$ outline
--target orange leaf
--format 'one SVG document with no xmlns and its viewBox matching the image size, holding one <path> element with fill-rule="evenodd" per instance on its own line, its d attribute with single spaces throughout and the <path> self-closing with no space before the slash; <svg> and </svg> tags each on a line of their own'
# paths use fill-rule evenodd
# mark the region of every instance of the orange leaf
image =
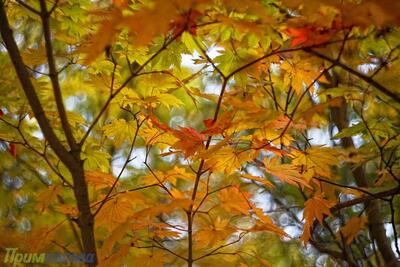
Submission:
<svg viewBox="0 0 400 267">
<path fill-rule="evenodd" d="M 334 201 L 324 199 L 322 194 L 313 196 L 315 197 L 308 199 L 305 203 L 305 207 L 303 213 L 303 220 L 305 219 L 304 231 L 301 239 L 306 245 L 311 236 L 311 231 L 313 224 L 314 220 L 317 219 L 319 223 L 322 223 L 325 215 L 331 216 L 330 208 L 335 205 Z"/>
<path fill-rule="evenodd" d="M 100 211 L 97 215 L 96 220 L 96 225 L 104 225 L 110 230 L 114 229 L 119 224 L 124 223 L 131 214 L 132 216 L 133 207 L 133 203 L 126 198 L 122 197 L 117 197 L 106 202 Z"/>
<path fill-rule="evenodd" d="M 275 186 L 269 181 L 265 178 L 263 178 L 258 176 L 254 176 L 250 174 L 241 174 L 242 177 L 247 179 L 255 181 L 261 183 L 266 186 L 274 188 Z"/>
<path fill-rule="evenodd" d="M 307 25 L 302 27 L 290 28 L 286 29 L 286 33 L 292 38 L 291 47 L 294 47 L 300 45 L 309 46 L 326 43 L 333 38 L 336 33 L 340 30 L 340 26 L 339 28 L 336 22 L 334 27 L 329 29 L 317 26 L 318 25 Z"/>
<path fill-rule="evenodd" d="M 47 210 L 50 205 L 56 200 L 57 196 L 57 195 L 61 194 L 61 188 L 55 184 L 44 189 L 44 191 L 40 192 L 37 196 L 37 202 L 38 202 L 34 208 L 40 212 L 43 212 Z"/>
<path fill-rule="evenodd" d="M 351 243 L 357 235 L 363 228 L 367 220 L 365 216 L 361 216 L 363 217 L 352 217 L 344 226 L 340 228 L 340 232 L 343 236 L 345 240 L 347 245 L 350 245 Z"/>
<path fill-rule="evenodd" d="M 185 157 L 189 157 L 196 153 L 197 151 L 203 147 L 203 142 L 205 141 L 205 137 L 203 134 L 199 133 L 194 129 L 189 127 L 187 128 L 183 127 L 179 127 L 179 129 L 177 130 L 172 130 L 173 135 L 174 135 L 180 140 L 175 143 L 171 146 L 174 148 L 182 151 L 185 156 Z"/>
<path fill-rule="evenodd" d="M 243 214 L 248 215 L 251 207 L 249 205 L 247 201 L 244 197 L 243 194 L 247 194 L 246 199 L 250 198 L 250 195 L 247 193 L 243 193 L 240 191 L 239 186 L 233 186 L 231 187 L 226 189 L 219 192 L 218 195 L 218 199 L 219 197 L 221 207 L 228 212 L 229 212 L 233 214 Z"/>
<path fill-rule="evenodd" d="M 223 133 L 226 129 L 230 127 L 232 123 L 232 112 L 226 112 L 215 121 L 211 119 L 208 119 L 204 120 L 204 123 L 207 128 L 207 130 L 203 131 L 202 134 L 211 135 L 219 134 Z"/>
<path fill-rule="evenodd" d="M 267 172 L 281 180 L 283 182 L 296 186 L 300 185 L 311 188 L 310 186 L 296 167 L 290 164 L 279 164 L 275 158 L 271 160 L 267 158 L 264 158 L 264 162 L 265 168 Z"/>
<path fill-rule="evenodd" d="M 106 173 L 99 171 L 87 171 L 85 174 L 85 178 L 88 184 L 94 186 L 96 190 L 98 190 L 112 186 L 116 180 L 116 178 L 110 173 Z"/>
<path fill-rule="evenodd" d="M 85 53 L 86 55 L 84 62 L 85 65 L 89 65 L 92 62 L 101 54 L 105 51 L 106 47 L 111 45 L 118 31 L 121 18 L 122 15 L 119 9 L 114 9 L 107 13 L 102 12 L 105 19 L 101 22 L 99 27 L 97 31 L 89 40 L 87 45 L 82 46 L 79 50 Z"/>
</svg>

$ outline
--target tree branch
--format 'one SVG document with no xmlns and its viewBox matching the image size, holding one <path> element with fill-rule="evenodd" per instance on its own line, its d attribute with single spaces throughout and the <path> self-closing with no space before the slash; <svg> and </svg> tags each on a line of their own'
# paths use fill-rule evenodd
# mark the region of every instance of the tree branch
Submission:
<svg viewBox="0 0 400 267">
<path fill-rule="evenodd" d="M 20 82 L 34 114 L 45 137 L 58 157 L 69 167 L 73 167 L 75 164 L 74 159 L 65 148 L 55 134 L 46 116 L 41 103 L 36 93 L 28 72 L 26 69 L 18 48 L 13 36 L 7 17 L 3 1 L 0 2 L 0 32 L 10 57 L 15 69 Z"/>
<path fill-rule="evenodd" d="M 59 81 L 58 76 L 58 72 L 56 68 L 56 65 L 53 50 L 51 36 L 49 16 L 47 9 L 45 0 L 40 0 L 41 13 L 40 16 L 42 21 L 45 43 L 47 57 L 49 69 L 49 75 L 52 85 L 57 108 L 60 118 L 63 130 L 71 150 L 75 153 L 79 152 L 76 142 L 73 136 L 72 132 L 67 116 L 64 104 Z"/>
<path fill-rule="evenodd" d="M 372 78 L 365 75 L 353 69 L 337 60 L 331 58 L 310 48 L 304 48 L 303 50 L 306 52 L 325 60 L 343 69 L 349 73 L 359 78 L 364 81 L 373 86 L 381 92 L 390 97 L 398 103 L 400 103 L 400 95 L 393 92 Z"/>
</svg>

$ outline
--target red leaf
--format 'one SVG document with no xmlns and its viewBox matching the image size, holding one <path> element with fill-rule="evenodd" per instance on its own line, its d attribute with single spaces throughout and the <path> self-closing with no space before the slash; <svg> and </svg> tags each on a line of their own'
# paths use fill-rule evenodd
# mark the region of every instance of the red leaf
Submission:
<svg viewBox="0 0 400 267">
<path fill-rule="evenodd" d="M 211 120 L 213 119 L 207 119 L 203 121 L 205 125 L 207 128 L 206 130 L 202 132 L 202 134 L 211 135 L 220 134 L 222 133 L 231 126 L 232 122 L 232 112 L 226 112 L 221 116 L 219 117 L 217 121 Z"/>
<path fill-rule="evenodd" d="M 333 38 L 335 34 L 343 28 L 342 24 L 338 21 L 333 21 L 330 28 L 321 27 L 313 24 L 300 27 L 287 28 L 285 33 L 292 38 L 291 47 L 294 47 L 299 45 L 310 46 L 315 45 L 322 44 L 327 42 Z"/>
<path fill-rule="evenodd" d="M 151 115 L 150 120 L 152 123 L 153 124 L 158 128 L 167 132 L 171 132 L 172 130 L 171 128 L 164 124 L 160 123 L 156 117 L 152 116 Z"/>
<path fill-rule="evenodd" d="M 208 128 L 211 128 L 214 124 L 214 120 L 212 119 L 207 119 L 203 121 L 204 125 Z"/>
<path fill-rule="evenodd" d="M 9 151 L 11 155 L 15 158 L 16 158 L 17 154 L 16 145 L 15 143 L 10 143 L 9 146 Z"/>
</svg>

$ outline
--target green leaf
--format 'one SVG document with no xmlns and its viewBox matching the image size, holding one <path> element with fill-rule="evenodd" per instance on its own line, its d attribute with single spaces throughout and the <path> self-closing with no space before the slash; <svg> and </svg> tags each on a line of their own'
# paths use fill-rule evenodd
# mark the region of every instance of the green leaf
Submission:
<svg viewBox="0 0 400 267">
<path fill-rule="evenodd" d="M 346 137 L 350 137 L 358 134 L 362 132 L 365 128 L 364 124 L 361 122 L 358 123 L 348 128 L 346 128 L 341 131 L 331 138 L 334 139 L 340 139 Z"/>
</svg>

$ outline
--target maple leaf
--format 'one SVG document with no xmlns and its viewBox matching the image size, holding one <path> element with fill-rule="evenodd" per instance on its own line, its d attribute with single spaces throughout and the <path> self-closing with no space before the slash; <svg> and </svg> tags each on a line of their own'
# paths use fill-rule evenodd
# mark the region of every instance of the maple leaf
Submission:
<svg viewBox="0 0 400 267">
<path fill-rule="evenodd" d="M 212 146 L 207 150 L 199 154 L 197 158 L 205 159 L 205 168 L 209 169 L 215 172 L 220 171 L 224 172 L 226 174 L 230 174 L 241 169 L 243 164 L 247 162 L 252 160 L 257 154 L 253 151 L 246 150 L 242 151 L 238 151 L 226 144 L 226 140 L 213 146 Z"/>
<path fill-rule="evenodd" d="M 319 27 L 315 25 L 307 25 L 307 26 L 295 28 L 287 28 L 286 32 L 292 39 L 291 46 L 294 47 L 300 45 L 309 46 L 321 44 L 325 43 L 332 39 L 336 33 L 337 33 L 338 29 L 328 29 Z"/>
<path fill-rule="evenodd" d="M 185 31 L 186 31 L 193 35 L 196 35 L 197 26 L 196 23 L 197 19 L 203 14 L 198 10 L 194 9 L 190 9 L 189 12 L 180 16 L 171 23 L 171 27 L 174 31 L 174 37 L 176 37 L 183 33 Z"/>
<path fill-rule="evenodd" d="M 328 178 L 332 178 L 332 166 L 336 166 L 340 163 L 337 150 L 327 147 L 323 147 L 310 147 L 304 152 L 297 150 L 293 150 L 292 154 L 294 158 L 291 164 L 302 167 L 303 171 L 302 173 L 304 177 L 307 181 L 311 180 L 314 175 L 320 175 Z"/>
<path fill-rule="evenodd" d="M 145 7 L 140 10 L 131 16 L 127 17 L 122 21 L 124 25 L 128 27 L 130 31 L 130 36 L 134 41 L 135 45 L 140 46 L 146 45 L 155 37 L 165 33 L 170 29 L 170 22 L 175 18 L 179 16 L 178 10 L 174 4 L 176 4 L 172 1 L 155 0 L 153 7 Z"/>
<path fill-rule="evenodd" d="M 122 264 L 123 262 L 129 254 L 129 249 L 130 251 L 131 246 L 127 244 L 123 244 L 119 246 L 114 253 L 105 257 L 101 257 L 99 260 L 99 267 L 103 267 L 116 266 Z M 99 256 L 103 256 L 102 255 L 99 251 Z"/>
<path fill-rule="evenodd" d="M 305 220 L 304 229 L 303 235 L 302 235 L 301 239 L 306 245 L 311 237 L 311 231 L 315 218 L 321 225 L 323 222 L 324 216 L 331 216 L 330 208 L 336 204 L 335 201 L 329 200 L 324 199 L 322 193 L 307 200 L 304 205 L 305 207 L 303 213 L 303 220 Z"/>
<path fill-rule="evenodd" d="M 75 207 L 71 205 L 67 204 L 60 204 L 56 206 L 55 205 L 55 210 L 63 214 L 69 215 L 75 218 L 77 218 L 79 214 L 78 209 Z"/>
<path fill-rule="evenodd" d="M 31 252 L 39 250 L 42 250 L 48 246 L 54 238 L 57 233 L 54 229 L 55 225 L 48 225 L 46 226 L 40 227 L 33 229 L 33 231 L 29 234 L 31 235 L 25 235 L 23 239 L 23 243 L 27 245 L 27 251 L 31 251 Z"/>
<path fill-rule="evenodd" d="M 118 196 L 106 202 L 99 212 L 96 217 L 96 225 L 101 226 L 106 226 L 109 231 L 113 229 L 119 224 L 124 222 L 132 215 L 133 207 L 133 203 L 124 197 Z"/>
<path fill-rule="evenodd" d="M 153 267 L 164 267 L 165 265 L 166 256 L 167 256 L 165 252 L 158 250 L 153 250 L 151 251 L 138 254 L 136 258 L 130 263 L 134 266 Z"/>
<path fill-rule="evenodd" d="M 132 218 L 136 219 L 140 218 L 143 219 L 147 219 L 152 218 L 161 214 L 168 214 L 172 212 L 177 209 L 184 209 L 182 210 L 188 209 L 189 206 L 193 203 L 191 199 L 187 199 L 177 198 L 179 199 L 174 199 L 168 203 L 166 204 L 161 204 L 147 208 L 144 209 L 139 211 L 132 215 Z"/>
<path fill-rule="evenodd" d="M 41 213 L 47 211 L 49 206 L 57 199 L 57 196 L 61 194 L 61 187 L 57 185 L 52 185 L 47 188 L 43 191 L 38 193 L 37 196 L 37 204 L 35 205 L 35 209 Z"/>
<path fill-rule="evenodd" d="M 291 84 L 295 92 L 299 95 L 303 92 L 304 86 L 308 86 L 313 83 L 315 79 L 319 77 L 319 82 L 327 82 L 325 76 L 320 76 L 323 70 L 322 68 L 318 68 L 313 64 L 309 62 L 299 61 L 295 62 L 291 62 L 286 59 L 280 66 L 282 70 L 286 71 L 288 75 L 284 75 L 284 83 L 288 86 Z M 313 87 L 309 89 L 312 94 L 313 92 Z"/>
<path fill-rule="evenodd" d="M 254 181 L 258 182 L 268 187 L 270 187 L 274 188 L 275 186 L 269 181 L 265 178 L 259 177 L 261 176 L 256 176 L 249 174 L 248 174 L 244 173 L 246 174 L 241 174 L 241 177 Z"/>
<path fill-rule="evenodd" d="M 210 247 L 214 246 L 216 244 L 225 240 L 237 230 L 230 225 L 229 219 L 224 219 L 218 216 L 213 222 L 213 224 L 208 226 L 208 228 L 202 229 L 196 232 L 194 237 L 199 248 Z"/>
<path fill-rule="evenodd" d="M 117 146 L 121 145 L 124 141 L 132 142 L 133 136 L 134 131 L 135 133 L 136 127 L 136 123 L 131 121 L 127 122 L 126 120 L 122 119 L 117 119 L 115 120 L 114 120 L 110 123 L 103 126 L 102 129 L 106 137 L 111 137 L 115 144 Z"/>
<path fill-rule="evenodd" d="M 93 185 L 96 190 L 99 190 L 105 188 L 110 187 L 115 183 L 116 179 L 111 173 L 107 173 L 99 171 L 88 171 L 85 173 L 85 177 L 86 181 L 89 185 Z"/>
<path fill-rule="evenodd" d="M 245 192 L 241 192 L 239 186 L 233 186 L 221 191 L 218 193 L 218 197 L 220 201 L 220 206 L 225 210 L 232 213 L 239 214 L 243 214 L 248 215 L 249 213 L 250 207 L 247 201 L 248 197 L 249 199 L 249 194 Z M 245 194 L 246 198 L 245 200 L 244 196 Z M 236 199 L 233 202 L 232 199 Z"/>
<path fill-rule="evenodd" d="M 311 188 L 310 186 L 304 178 L 303 176 L 297 168 L 291 164 L 279 164 L 277 159 L 276 158 L 272 159 L 264 158 L 264 162 L 265 170 L 272 175 L 280 179 L 282 182 L 297 186 L 299 185 Z"/>
<path fill-rule="evenodd" d="M 112 11 L 106 12 L 94 12 L 94 14 L 101 14 L 105 18 L 100 24 L 96 34 L 92 35 L 85 45 L 84 45 L 79 48 L 81 52 L 85 53 L 86 55 L 84 62 L 85 65 L 88 65 L 96 59 L 100 54 L 104 53 L 106 47 L 111 45 L 114 40 L 115 36 L 118 32 L 119 25 L 120 19 L 122 15 L 120 9 L 113 9 Z"/>
<path fill-rule="evenodd" d="M 185 157 L 189 157 L 193 155 L 198 151 L 202 149 L 204 145 L 205 137 L 204 135 L 198 132 L 194 129 L 189 127 L 188 128 L 184 127 L 179 127 L 179 129 L 177 130 L 172 130 L 172 133 L 180 140 L 175 143 L 171 146 L 174 148 L 182 151 Z"/>
<path fill-rule="evenodd" d="M 208 128 L 200 133 L 203 133 L 201 134 L 210 135 L 221 134 L 232 125 L 232 113 L 230 112 L 225 112 L 222 116 L 218 117 L 217 122 L 212 119 L 207 119 L 203 121 L 205 126 Z"/>
<path fill-rule="evenodd" d="M 273 232 L 279 235 L 280 236 L 289 236 L 283 230 L 276 225 L 275 225 L 271 219 L 271 218 L 264 214 L 263 210 L 259 208 L 258 208 L 254 206 L 256 205 L 252 204 L 252 210 L 256 216 L 257 216 L 260 221 L 256 223 L 256 225 L 250 230 L 253 231 L 268 231 Z"/>
<path fill-rule="evenodd" d="M 355 238 L 358 234 L 363 228 L 367 221 L 367 219 L 364 215 L 360 217 L 356 216 L 357 217 L 353 217 L 348 221 L 347 221 L 345 225 L 341 227 L 337 235 L 338 235 L 338 239 L 340 239 L 340 233 L 343 237 L 347 245 L 350 245 Z"/>
<path fill-rule="evenodd" d="M 163 130 L 168 133 L 172 134 L 178 141 L 174 142 L 171 147 L 178 150 L 172 153 L 182 152 L 186 158 L 192 156 L 199 151 L 201 151 L 204 146 L 205 137 L 203 134 L 198 132 L 194 129 L 190 127 L 178 127 L 178 129 L 174 129 L 170 127 L 159 122 L 156 118 L 152 117 L 151 122 L 159 128 Z"/>
</svg>

